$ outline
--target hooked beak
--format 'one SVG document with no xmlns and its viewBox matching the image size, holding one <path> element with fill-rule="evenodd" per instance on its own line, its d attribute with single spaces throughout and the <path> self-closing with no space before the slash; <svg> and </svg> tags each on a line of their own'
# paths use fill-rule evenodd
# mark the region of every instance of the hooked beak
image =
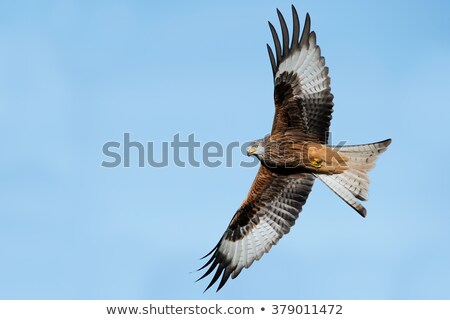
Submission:
<svg viewBox="0 0 450 320">
<path fill-rule="evenodd" d="M 252 147 L 248 147 L 247 150 L 247 155 L 250 156 L 256 153 L 256 148 Z"/>
</svg>

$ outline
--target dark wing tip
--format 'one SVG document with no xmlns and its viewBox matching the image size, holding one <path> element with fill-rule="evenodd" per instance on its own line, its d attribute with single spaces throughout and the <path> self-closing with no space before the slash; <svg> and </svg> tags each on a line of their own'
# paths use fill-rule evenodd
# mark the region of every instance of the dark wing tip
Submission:
<svg viewBox="0 0 450 320">
<path fill-rule="evenodd" d="M 293 25 L 293 35 L 291 44 L 291 48 L 294 48 L 298 46 L 299 37 L 300 31 L 300 24 L 297 11 L 296 10 L 294 5 L 292 5 L 292 9 Z"/>
<path fill-rule="evenodd" d="M 204 259 L 213 253 L 217 248 L 218 245 L 216 245 L 211 251 L 199 259 L 202 260 Z"/>
<path fill-rule="evenodd" d="M 233 271 L 233 269 L 229 264 L 225 258 L 224 260 L 224 256 L 220 254 L 219 250 L 219 246 L 221 241 L 206 255 L 202 259 L 207 257 L 212 254 L 209 260 L 201 267 L 197 271 L 203 270 L 207 267 L 209 267 L 202 276 L 195 281 L 196 282 L 200 281 L 212 273 L 216 268 L 216 271 L 212 279 L 204 291 L 205 293 L 209 289 L 216 283 L 219 278 L 221 274 L 223 274 L 217 290 L 216 292 L 220 290 L 225 284 L 229 278 Z"/>
<path fill-rule="evenodd" d="M 269 56 L 273 55 L 274 59 L 271 58 L 272 70 L 275 77 L 277 68 L 282 61 L 290 54 L 290 52 L 296 48 L 304 46 L 308 46 L 310 37 L 311 21 L 309 13 L 306 14 L 303 30 L 300 37 L 300 23 L 297 11 L 294 5 L 291 5 L 293 22 L 293 29 L 292 40 L 289 36 L 289 30 L 283 15 L 278 8 L 276 10 L 281 27 L 282 38 L 281 41 L 273 24 L 269 20 L 268 22 L 275 47 L 275 55 L 270 48 L 269 51 Z"/>
<path fill-rule="evenodd" d="M 211 265 L 209 269 L 200 278 L 195 281 L 197 282 L 203 279 L 213 272 L 212 271 L 216 268 L 217 265 L 217 269 L 213 277 L 204 291 L 203 290 L 204 293 L 209 289 L 216 283 L 220 276 L 221 274 L 222 276 L 221 281 L 220 281 L 217 289 L 216 292 L 223 288 L 232 273 L 232 268 L 229 266 L 224 265 L 223 262 L 218 262 L 220 261 L 215 260 Z"/>
<path fill-rule="evenodd" d="M 273 52 L 269 44 L 267 44 L 267 48 L 271 65 L 273 74 L 274 78 L 275 77 L 277 68 L 277 66 Z"/>
<path fill-rule="evenodd" d="M 281 27 L 282 35 L 283 46 L 282 57 L 284 57 L 289 51 L 289 34 L 287 25 L 285 20 L 281 12 L 277 9 L 277 13 Z"/>
<path fill-rule="evenodd" d="M 309 38 L 311 26 L 311 21 L 309 13 L 307 13 L 306 16 L 302 34 L 299 43 L 301 47 L 308 44 L 309 42 Z"/>
<path fill-rule="evenodd" d="M 203 291 L 205 292 L 214 285 L 219 278 L 222 273 L 223 269 L 224 271 L 224 266 L 223 268 L 222 264 L 218 263 L 218 266 L 216 271 L 212 279 L 205 290 Z M 214 263 L 213 266 L 215 267 Z M 219 290 L 218 288 L 217 292 Z"/>
<path fill-rule="evenodd" d="M 304 28 L 308 30 L 308 34 L 310 32 L 311 26 L 311 18 L 308 12 L 306 15 L 305 21 L 305 25 Z"/>
<path fill-rule="evenodd" d="M 367 212 L 366 208 L 363 207 L 360 211 L 358 211 L 360 215 L 364 218 L 367 216 Z"/>
<path fill-rule="evenodd" d="M 214 261 L 215 259 L 214 255 L 206 264 L 197 270 L 198 271 L 202 270 L 203 269 L 211 264 L 210 268 L 198 279 L 194 282 L 197 282 L 201 280 L 207 276 L 213 271 L 215 267 L 218 263 L 217 261 Z"/>
<path fill-rule="evenodd" d="M 387 139 L 380 142 L 381 143 L 385 145 L 385 147 L 389 146 L 392 142 L 392 139 L 390 138 Z"/>
<path fill-rule="evenodd" d="M 271 22 L 269 21 L 268 23 L 273 39 L 275 47 L 277 61 L 277 64 L 280 63 L 282 54 L 281 53 L 281 44 L 277 33 L 275 28 Z"/>
<path fill-rule="evenodd" d="M 228 267 L 226 268 L 225 268 L 224 272 L 218 287 L 216 291 L 217 292 L 223 287 L 228 280 L 232 272 L 230 271 Z"/>
</svg>

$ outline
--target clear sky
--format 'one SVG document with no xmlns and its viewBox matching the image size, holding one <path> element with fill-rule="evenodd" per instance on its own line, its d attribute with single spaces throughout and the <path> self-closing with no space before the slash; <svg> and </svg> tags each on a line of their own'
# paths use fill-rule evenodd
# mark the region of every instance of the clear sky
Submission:
<svg viewBox="0 0 450 320">
<path fill-rule="evenodd" d="M 302 21 L 307 11 L 330 70 L 335 106 L 332 123 L 333 141 L 357 144 L 392 138 L 393 142 L 371 173 L 371 188 L 367 219 L 362 218 L 318 181 L 293 229 L 269 253 L 216 294 L 214 290 L 203 293 L 208 281 L 194 282 L 199 276 L 200 258 L 214 247 L 248 190 L 258 169 L 238 166 L 246 157 L 235 150 L 232 167 L 176 167 L 172 155 L 166 168 L 138 167 L 137 151 L 131 154 L 131 167 L 102 168 L 102 161 L 111 161 L 101 150 L 107 141 L 123 142 L 125 132 L 135 141 L 154 142 L 156 156 L 161 156 L 163 141 L 171 142 L 177 133 L 184 142 L 192 132 L 202 145 L 211 140 L 225 144 L 258 139 L 270 131 L 273 114 L 273 82 L 265 44 L 271 40 L 267 19 L 278 25 L 275 8 L 280 8 L 291 26 L 290 1 L 254 1 L 29 1 L 0 2 L 0 132 L 2 139 L 0 170 L 0 299 L 446 299 L 450 299 L 450 213 L 447 203 L 449 196 L 449 135 L 450 107 L 448 90 L 450 66 L 450 2 L 442 1 L 334 1 L 302 0 L 295 3 Z M 201 150 L 196 150 L 197 161 L 201 159 Z"/>
</svg>

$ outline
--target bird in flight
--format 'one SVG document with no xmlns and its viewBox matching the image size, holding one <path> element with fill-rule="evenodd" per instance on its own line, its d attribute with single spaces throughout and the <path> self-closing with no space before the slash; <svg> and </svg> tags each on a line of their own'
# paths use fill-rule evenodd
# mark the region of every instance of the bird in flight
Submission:
<svg viewBox="0 0 450 320">
<path fill-rule="evenodd" d="M 271 133 L 265 137 L 251 143 L 247 150 L 248 155 L 257 157 L 261 163 L 258 172 L 247 196 L 235 214 L 217 245 L 204 258 L 209 257 L 208 262 L 198 270 L 207 269 L 200 280 L 215 272 L 205 291 L 220 279 L 217 291 L 223 287 L 229 278 L 236 278 L 243 268 L 248 268 L 282 238 L 294 224 L 307 199 L 316 177 L 324 183 L 364 218 L 367 212 L 361 202 L 368 199 L 369 180 L 367 173 L 374 165 L 379 154 L 386 150 L 391 141 L 390 139 L 375 143 L 349 146 L 331 146 L 327 144 L 333 109 L 333 98 L 330 87 L 330 77 L 319 47 L 316 43 L 316 33 L 310 30 L 310 17 L 307 13 L 301 34 L 299 18 L 296 9 L 292 5 L 293 33 L 290 38 L 286 22 L 279 10 L 277 12 L 281 27 L 281 41 L 273 25 L 269 23 L 275 47 L 275 53 L 267 44 L 274 80 L 275 114 Z"/>
</svg>

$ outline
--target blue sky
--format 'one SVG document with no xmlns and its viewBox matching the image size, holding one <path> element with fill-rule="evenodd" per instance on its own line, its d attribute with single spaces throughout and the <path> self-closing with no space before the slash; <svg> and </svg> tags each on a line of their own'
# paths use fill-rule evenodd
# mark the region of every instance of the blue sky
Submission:
<svg viewBox="0 0 450 320">
<path fill-rule="evenodd" d="M 136 154 L 131 168 L 103 168 L 102 145 L 109 141 L 122 141 L 125 131 L 137 142 L 153 141 L 157 147 L 178 133 L 184 141 L 193 132 L 198 141 L 243 142 L 261 137 L 270 131 L 273 114 L 273 82 L 265 44 L 271 42 L 267 19 L 277 23 L 275 8 L 280 8 L 290 22 L 290 1 L 200 1 L 155 3 L 142 1 L 14 1 L 0 3 L 0 133 L 3 138 L 0 165 L 0 298 L 7 299 L 450 299 L 450 215 L 448 211 L 450 146 L 447 130 L 450 118 L 450 104 L 447 96 L 450 68 L 449 1 L 305 1 L 294 2 L 302 19 L 307 11 L 330 70 L 335 106 L 332 123 L 333 141 L 357 144 L 392 138 L 393 143 L 372 172 L 367 219 L 363 219 L 318 181 L 294 228 L 265 256 L 218 292 L 202 293 L 208 281 L 194 282 L 201 274 L 192 272 L 202 264 L 198 259 L 214 246 L 248 191 L 257 168 L 195 167 L 138 168 Z M 232 161 L 248 160 L 235 151 Z"/>
</svg>

